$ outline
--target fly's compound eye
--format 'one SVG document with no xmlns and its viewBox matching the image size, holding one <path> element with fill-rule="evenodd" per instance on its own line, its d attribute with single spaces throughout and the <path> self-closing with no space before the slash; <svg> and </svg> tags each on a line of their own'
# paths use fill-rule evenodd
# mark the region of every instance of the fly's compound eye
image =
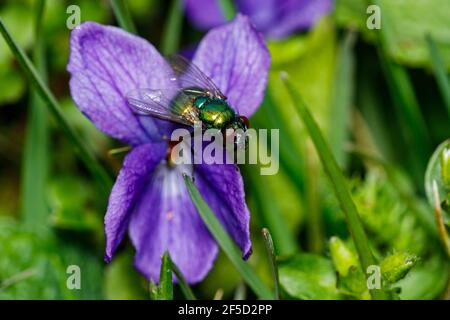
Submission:
<svg viewBox="0 0 450 320">
<path fill-rule="evenodd" d="M 249 127 L 249 119 L 246 117 L 242 115 L 239 116 L 239 117 L 245 125 L 248 129 Z"/>
</svg>

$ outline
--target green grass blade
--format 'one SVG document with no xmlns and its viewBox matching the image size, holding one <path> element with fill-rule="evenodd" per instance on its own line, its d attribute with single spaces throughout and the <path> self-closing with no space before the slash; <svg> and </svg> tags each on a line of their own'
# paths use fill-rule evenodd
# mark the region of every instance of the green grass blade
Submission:
<svg viewBox="0 0 450 320">
<path fill-rule="evenodd" d="M 159 294 L 159 300 L 173 300 L 173 296 L 172 267 L 172 263 L 169 254 L 167 250 L 162 257 L 162 262 L 160 271 Z"/>
<path fill-rule="evenodd" d="M 389 20 L 383 15 L 383 27 L 377 32 L 379 43 L 378 54 L 381 61 L 387 82 L 388 88 L 392 97 L 400 123 L 403 134 L 406 140 L 409 153 L 408 158 L 411 166 L 410 170 L 412 173 L 417 186 L 423 187 L 423 178 L 428 159 L 432 151 L 430 137 L 410 78 L 406 69 L 401 65 L 396 63 L 390 58 L 388 53 L 392 40 Z M 383 9 L 380 0 L 375 0 L 375 3 Z"/>
<path fill-rule="evenodd" d="M 244 280 L 252 289 L 259 298 L 264 299 L 273 299 L 273 294 L 254 272 L 247 263 L 242 260 L 241 253 L 233 241 L 229 236 L 215 215 L 204 200 L 193 182 L 191 177 L 184 175 L 184 179 L 190 196 L 202 219 L 211 233 L 214 237 L 222 249 L 239 272 Z"/>
<path fill-rule="evenodd" d="M 443 98 L 448 113 L 450 118 L 450 82 L 442 57 L 439 52 L 438 48 L 434 40 L 430 34 L 426 35 L 426 39 L 428 46 L 435 76 Z"/>
<path fill-rule="evenodd" d="M 173 300 L 173 283 L 172 279 L 173 265 L 168 251 L 165 251 L 161 259 L 160 276 L 158 285 L 153 282 L 154 281 L 150 279 L 149 286 L 150 299 L 155 300 Z"/>
<path fill-rule="evenodd" d="M 316 122 L 313 118 L 299 93 L 295 89 L 285 74 L 283 80 L 300 117 L 303 121 L 315 146 L 326 173 L 330 180 L 336 196 L 345 215 L 348 228 L 351 234 L 356 247 L 361 264 L 364 270 L 367 270 L 368 266 L 375 265 L 375 260 L 372 254 L 368 239 L 366 235 L 361 221 L 355 205 L 352 199 L 345 179 L 339 167 Z M 371 290 L 371 294 L 374 299 L 384 299 L 385 295 L 383 291 L 379 290 Z"/>
<path fill-rule="evenodd" d="M 234 17 L 236 13 L 236 9 L 235 8 L 232 0 L 219 0 L 219 5 L 223 14 L 223 15 L 227 21 L 232 20 Z"/>
<path fill-rule="evenodd" d="M 271 235 L 268 229 L 264 228 L 263 227 L 262 232 L 262 233 L 266 250 L 270 263 L 271 270 L 274 283 L 274 295 L 276 300 L 280 299 L 279 286 L 279 276 L 277 263 L 275 250 Z"/>
<path fill-rule="evenodd" d="M 111 5 L 114 13 L 117 19 L 117 21 L 120 27 L 125 30 L 131 33 L 136 33 L 136 29 L 129 10 L 126 1 L 122 0 L 111 0 Z"/>
<path fill-rule="evenodd" d="M 49 145 L 48 112 L 44 106 L 44 103 L 35 90 L 32 90 L 30 100 L 27 123 L 27 127 L 22 165 L 21 198 L 22 220 L 26 225 L 40 228 L 46 224 L 48 217 L 49 211 L 46 200 L 46 194 L 47 182 Z M 43 12 L 45 5 L 45 0 L 41 0 L 37 2 L 35 19 L 35 41 L 33 51 L 33 58 L 36 64 L 38 71 L 42 77 L 46 82 L 46 63 L 44 37 L 42 31 Z"/>
<path fill-rule="evenodd" d="M 305 177 L 305 185 L 306 183 L 304 202 L 305 200 L 305 209 L 307 214 L 306 219 L 306 228 L 307 244 L 308 251 L 319 254 L 323 253 L 325 236 L 324 231 L 324 224 L 320 202 L 320 195 L 319 180 L 318 178 L 320 171 L 317 154 L 311 142 L 307 141 L 306 148 L 307 151 L 304 156 L 306 160 Z"/>
<path fill-rule="evenodd" d="M 338 53 L 334 83 L 333 94 L 331 108 L 329 132 L 328 138 L 334 155 L 338 163 L 341 168 L 346 168 L 348 158 L 346 153 L 344 144 L 346 143 L 349 135 L 350 118 L 352 105 L 354 102 L 354 90 L 355 58 L 353 50 L 356 38 L 356 34 L 352 31 L 348 31 L 340 46 Z"/>
<path fill-rule="evenodd" d="M 179 47 L 182 23 L 183 17 L 183 13 L 181 0 L 172 0 L 169 16 L 166 23 L 161 46 L 163 54 L 167 55 L 176 53 Z"/>
<path fill-rule="evenodd" d="M 63 133 L 72 145 L 75 151 L 87 168 L 98 182 L 102 192 L 106 195 L 108 195 L 111 189 L 112 183 L 112 178 L 105 169 L 99 164 L 91 151 L 87 147 L 85 143 L 79 136 L 70 124 L 65 117 L 59 104 L 54 96 L 48 88 L 45 83 L 39 75 L 35 68 L 28 58 L 12 37 L 4 24 L 2 19 L 0 17 L 0 31 L 18 62 L 22 68 L 28 80 L 34 87 L 34 88 L 49 109 Z"/>
</svg>

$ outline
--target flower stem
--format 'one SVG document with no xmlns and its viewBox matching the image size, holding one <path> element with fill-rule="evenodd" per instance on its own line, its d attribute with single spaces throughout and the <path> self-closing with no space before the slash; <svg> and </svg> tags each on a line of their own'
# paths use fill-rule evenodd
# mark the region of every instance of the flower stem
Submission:
<svg viewBox="0 0 450 320">
<path fill-rule="evenodd" d="M 118 23 L 121 28 L 131 33 L 136 33 L 136 29 L 127 5 L 125 1 L 123 0 L 111 0 L 111 4 Z"/>
<path fill-rule="evenodd" d="M 192 178 L 187 175 L 184 175 L 184 179 L 190 196 L 203 221 L 222 249 L 247 283 L 260 299 L 273 299 L 273 294 L 269 288 L 265 285 L 249 266 L 248 264 L 243 261 L 239 250 L 236 245 L 227 233 L 216 216 L 209 207 L 194 184 Z"/>
<path fill-rule="evenodd" d="M 162 53 L 166 55 L 172 54 L 176 53 L 179 47 L 180 38 L 182 23 L 183 16 L 181 0 L 173 0 L 171 4 L 169 15 L 164 31 L 161 48 Z"/>
<path fill-rule="evenodd" d="M 15 57 L 18 61 L 30 83 L 32 84 L 41 98 L 49 108 L 57 123 L 74 148 L 76 152 L 93 176 L 97 180 L 102 191 L 106 195 L 108 195 L 111 189 L 112 183 L 112 178 L 104 167 L 102 167 L 93 155 L 93 153 L 87 148 L 86 144 L 79 136 L 64 116 L 62 109 L 56 99 L 38 73 L 33 65 L 23 51 L 14 40 L 4 24 L 2 19 L 0 17 L 0 32 L 3 36 Z"/>
<path fill-rule="evenodd" d="M 330 180 L 337 198 L 345 215 L 348 227 L 356 247 L 361 265 L 365 271 L 370 266 L 375 264 L 375 260 L 372 254 L 368 240 L 358 213 L 347 186 L 344 176 L 339 168 L 337 163 L 316 122 L 313 118 L 302 98 L 288 78 L 287 74 L 283 74 L 282 79 L 295 106 L 300 117 L 304 123 L 316 148 L 326 173 Z M 386 299 L 387 297 L 384 292 L 378 289 L 370 290 L 371 295 L 373 299 Z"/>
</svg>

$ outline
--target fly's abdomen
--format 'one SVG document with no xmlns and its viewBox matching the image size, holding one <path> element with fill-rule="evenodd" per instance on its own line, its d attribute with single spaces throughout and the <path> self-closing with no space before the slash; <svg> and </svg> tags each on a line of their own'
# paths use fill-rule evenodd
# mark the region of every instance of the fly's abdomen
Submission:
<svg viewBox="0 0 450 320">
<path fill-rule="evenodd" d="M 208 128 L 212 128 L 221 129 L 227 124 L 231 122 L 235 117 L 235 113 L 225 101 L 218 99 L 211 99 L 202 104 L 199 111 L 199 118 Z"/>
</svg>

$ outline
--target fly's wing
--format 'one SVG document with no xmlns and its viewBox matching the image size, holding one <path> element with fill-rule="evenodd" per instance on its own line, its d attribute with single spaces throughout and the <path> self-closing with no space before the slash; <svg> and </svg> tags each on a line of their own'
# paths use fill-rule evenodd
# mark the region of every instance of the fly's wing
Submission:
<svg viewBox="0 0 450 320">
<path fill-rule="evenodd" d="M 222 93 L 210 78 L 202 72 L 199 68 L 183 57 L 179 55 L 171 55 L 166 59 L 171 66 L 174 71 L 176 79 L 182 88 L 200 88 L 204 90 L 213 96 L 217 98 L 225 100 L 226 96 Z"/>
<path fill-rule="evenodd" d="M 160 119 L 171 121 L 186 125 L 193 125 L 194 114 L 183 114 L 184 106 L 176 106 L 177 102 L 173 100 L 175 95 L 184 95 L 181 91 L 174 93 L 174 88 L 170 89 L 139 89 L 128 94 L 127 95 L 127 100 L 129 104 L 134 110 L 137 113 L 143 115 L 148 115 L 156 117 Z M 193 110 L 190 112 L 194 112 L 197 110 Z"/>
<path fill-rule="evenodd" d="M 170 80 L 170 88 L 160 89 L 139 89 L 126 95 L 129 104 L 137 113 L 151 116 L 187 125 L 193 125 L 195 121 L 198 121 L 198 109 L 192 106 L 193 99 L 197 96 L 206 95 L 225 100 L 226 98 L 209 77 L 204 74 L 201 70 L 183 57 L 179 55 L 173 55 L 166 58 L 171 67 L 173 73 L 167 75 Z"/>
</svg>

